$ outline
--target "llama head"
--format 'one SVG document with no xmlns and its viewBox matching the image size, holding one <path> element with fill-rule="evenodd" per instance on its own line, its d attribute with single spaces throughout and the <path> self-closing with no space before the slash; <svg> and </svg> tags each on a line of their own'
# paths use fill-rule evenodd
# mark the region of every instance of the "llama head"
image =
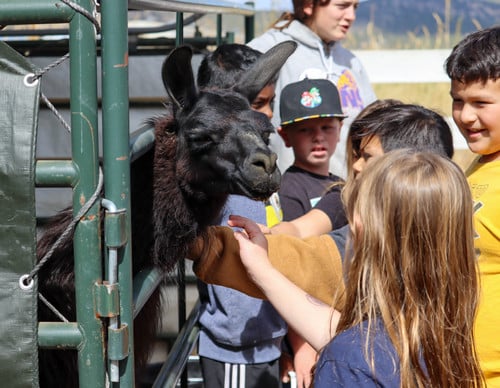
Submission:
<svg viewBox="0 0 500 388">
<path fill-rule="evenodd" d="M 286 59 L 295 48 L 294 44 L 278 45 L 262 56 L 231 90 L 207 90 L 199 92 L 196 87 L 191 65 L 192 50 L 186 46 L 174 49 L 166 59 L 162 69 L 162 78 L 168 94 L 172 101 L 179 152 L 186 153 L 189 160 L 189 185 L 196 190 L 215 193 L 239 194 L 255 199 L 265 199 L 279 188 L 280 174 L 276 164 L 277 155 L 268 148 L 269 136 L 275 130 L 268 118 L 263 114 L 252 110 L 249 103 L 259 92 L 277 73 Z"/>
</svg>

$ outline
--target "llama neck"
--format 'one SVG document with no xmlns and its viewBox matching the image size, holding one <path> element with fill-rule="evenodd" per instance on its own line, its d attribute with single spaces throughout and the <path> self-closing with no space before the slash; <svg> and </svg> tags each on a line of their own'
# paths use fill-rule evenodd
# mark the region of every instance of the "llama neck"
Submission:
<svg viewBox="0 0 500 388">
<path fill-rule="evenodd" d="M 213 224 L 225 203 L 227 195 L 214 195 L 195 189 L 191 183 L 193 174 L 187 151 L 178 150 L 178 138 L 173 132 L 157 131 L 155 145 L 153 188 L 153 225 L 154 243 L 153 254 L 156 264 L 167 270 L 171 269 L 178 260 L 184 258 L 188 245 L 209 225 Z"/>
</svg>

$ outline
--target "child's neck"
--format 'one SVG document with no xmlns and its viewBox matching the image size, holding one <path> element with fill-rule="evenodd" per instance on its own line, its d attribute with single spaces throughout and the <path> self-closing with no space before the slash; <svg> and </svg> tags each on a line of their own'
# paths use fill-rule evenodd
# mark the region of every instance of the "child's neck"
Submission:
<svg viewBox="0 0 500 388">
<path fill-rule="evenodd" d="M 480 163 L 487 163 L 496 161 L 500 161 L 500 151 L 498 151 L 491 154 L 486 155 L 482 155 L 479 160 Z"/>
</svg>

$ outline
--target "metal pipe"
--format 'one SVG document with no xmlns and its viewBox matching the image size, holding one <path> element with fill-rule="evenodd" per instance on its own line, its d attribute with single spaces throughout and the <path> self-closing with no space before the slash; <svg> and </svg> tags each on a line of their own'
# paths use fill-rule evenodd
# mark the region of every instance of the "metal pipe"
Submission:
<svg viewBox="0 0 500 388">
<path fill-rule="evenodd" d="M 126 359 L 121 361 L 110 360 L 110 378 L 113 383 L 119 382 L 120 386 L 135 386 L 134 370 L 135 358 L 134 354 L 132 294 L 133 295 L 131 244 L 131 219 L 129 137 L 129 64 L 128 41 L 128 15 L 127 2 L 122 0 L 107 0 L 101 2 L 101 59 L 102 87 L 103 163 L 104 164 L 106 197 L 114 203 L 119 208 L 125 211 L 125 244 L 120 251 L 120 261 L 116 263 L 116 275 L 110 275 L 114 271 L 109 267 L 110 276 L 115 276 L 119 280 L 120 288 L 120 310 L 119 321 L 115 321 L 118 329 L 125 324 L 128 328 L 128 346 Z"/>
<path fill-rule="evenodd" d="M 31 29 L 15 29 L 17 30 L 9 29 L 0 31 L 0 36 L 34 36 L 61 35 L 69 35 L 69 29 L 65 28 L 57 28 L 51 29 L 48 28 L 44 29 L 39 29 L 35 30 Z M 157 26 L 149 27 L 132 27 L 128 29 L 128 35 L 136 35 L 165 32 L 174 30 L 176 27 L 176 22 L 172 23 L 168 23 Z M 202 18 L 206 14 L 195 14 L 185 17 L 183 23 L 186 26 L 191 24 Z"/>
<path fill-rule="evenodd" d="M 46 0 L 32 0 L 28 1 L 3 1 L 1 7 L 2 11 L 0 14 L 0 24 L 4 25 L 23 24 L 61 23 L 66 23 L 71 21 L 75 14 L 75 11 L 64 3 L 60 1 Z"/>
<path fill-rule="evenodd" d="M 170 11 L 175 12 L 204 13 L 222 13 L 246 15 L 252 15 L 255 13 L 254 9 L 247 6 L 228 1 L 218 0 L 204 0 L 202 1 L 196 0 L 129 0 L 129 9 L 144 10 Z"/>
<path fill-rule="evenodd" d="M 155 268 L 148 268 L 141 271 L 134 277 L 133 290 L 133 305 L 135 306 L 133 316 L 135 319 L 151 295 L 164 279 L 164 275 L 159 269 Z"/>
<path fill-rule="evenodd" d="M 110 285 L 112 285 L 118 282 L 118 248 L 114 247 L 108 247 L 108 281 Z M 115 382 L 119 381 L 119 360 L 110 360 L 110 368 L 109 375 L 110 381 Z M 111 201 L 107 199 L 102 199 L 101 202 L 102 206 L 110 213 L 116 213 L 117 209 L 116 205 Z M 119 316 L 114 316 L 109 319 L 109 327 L 113 329 L 118 329 L 119 325 Z"/>
<path fill-rule="evenodd" d="M 78 172 L 71 160 L 37 160 L 35 168 L 35 183 L 37 187 L 73 187 L 78 180 Z"/>
<path fill-rule="evenodd" d="M 95 26 L 82 14 L 76 12 L 70 23 L 70 61 L 71 129 L 72 157 L 79 174 L 79 179 L 73 189 L 73 215 L 77 215 L 82 206 L 90 199 L 97 187 L 99 178 L 97 76 L 96 33 Z M 76 226 L 73 239 L 74 244 L 76 315 L 80 329 L 86 339 L 79 348 L 78 354 L 79 388 L 105 388 L 106 373 L 105 366 L 103 321 L 95 313 L 93 294 L 94 286 L 102 282 L 102 256 L 101 251 L 99 203 L 95 203 Z M 93 0 L 77 0 L 76 3 L 92 14 L 95 4 Z"/>
<path fill-rule="evenodd" d="M 199 332 L 198 322 L 200 314 L 200 302 L 198 300 L 191 312 L 185 324 L 180 331 L 169 353 L 169 357 L 162 367 L 153 385 L 153 388 L 170 387 L 175 387 L 179 379 L 185 368 L 189 356 L 196 343 Z"/>
<path fill-rule="evenodd" d="M 67 322 L 40 322 L 38 326 L 38 345 L 42 348 L 73 349 L 77 348 L 83 340 L 82 334 L 78 328 L 78 324 L 75 322 L 65 323 Z"/>
</svg>

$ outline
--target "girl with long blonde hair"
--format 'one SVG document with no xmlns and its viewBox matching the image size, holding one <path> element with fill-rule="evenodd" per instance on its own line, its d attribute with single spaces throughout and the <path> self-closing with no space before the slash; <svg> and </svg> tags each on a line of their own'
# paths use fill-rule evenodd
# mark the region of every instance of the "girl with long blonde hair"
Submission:
<svg viewBox="0 0 500 388">
<path fill-rule="evenodd" d="M 349 188 L 346 205 L 347 214 L 353 233 L 350 252 L 345 261 L 346 301 L 342 314 L 321 303 L 311 303 L 311 298 L 282 275 L 268 261 L 266 240 L 254 223 L 241 217 L 233 217 L 230 225 L 243 227 L 247 233 L 236 232 L 242 260 L 250 276 L 291 326 L 317 349 L 322 349 L 316 366 L 314 387 L 373 387 L 479 387 L 483 383 L 474 348 L 473 325 L 478 298 L 478 277 L 473 242 L 472 199 L 464 174 L 455 163 L 435 154 L 399 149 L 372 160 Z"/>
</svg>

